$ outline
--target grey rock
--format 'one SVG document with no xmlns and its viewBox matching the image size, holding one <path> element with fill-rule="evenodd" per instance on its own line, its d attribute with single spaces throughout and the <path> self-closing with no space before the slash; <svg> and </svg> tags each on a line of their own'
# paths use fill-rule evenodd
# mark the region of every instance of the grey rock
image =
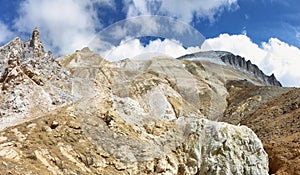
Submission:
<svg viewBox="0 0 300 175">
<path fill-rule="evenodd" d="M 201 58 L 209 58 L 205 60 L 208 60 L 219 59 L 226 64 L 238 69 L 245 71 L 251 74 L 258 79 L 262 81 L 265 85 L 274 86 L 282 86 L 281 84 L 276 78 L 273 74 L 269 76 L 264 74 L 263 71 L 260 70 L 257 65 L 253 64 L 252 64 L 250 60 L 246 61 L 245 58 L 242 57 L 238 55 L 233 55 L 233 54 L 229 52 L 219 51 L 208 51 L 206 52 L 201 52 L 190 54 L 178 58 L 176 58 L 180 60 L 183 59 L 187 59 L 200 57 Z"/>
</svg>

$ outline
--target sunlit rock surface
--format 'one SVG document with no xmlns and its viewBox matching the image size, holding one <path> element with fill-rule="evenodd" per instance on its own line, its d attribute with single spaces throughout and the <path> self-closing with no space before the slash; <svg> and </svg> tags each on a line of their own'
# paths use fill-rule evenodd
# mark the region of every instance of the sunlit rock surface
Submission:
<svg viewBox="0 0 300 175">
<path fill-rule="evenodd" d="M 1 72 L 1 95 L 0 102 L 1 108 L 0 155 L 1 159 L 0 170 L 2 174 L 158 174 L 269 174 L 268 157 L 261 142 L 254 132 L 245 126 L 236 126 L 216 121 L 222 117 L 227 105 L 227 98 L 229 94 L 225 85 L 229 80 L 236 79 L 246 80 L 252 85 L 264 84 L 251 75 L 228 66 L 208 61 L 190 60 L 177 60 L 173 58 L 159 57 L 143 61 L 126 59 L 119 62 L 110 62 L 105 60 L 99 55 L 85 48 L 72 54 L 55 60 L 51 53 L 45 53 L 39 39 L 38 31 L 34 30 L 31 40 L 23 44 L 18 38 L 7 45 L 0 48 Z"/>
<path fill-rule="evenodd" d="M 71 102 L 72 101 L 71 90 L 70 73 L 60 66 L 53 56 L 51 52 L 45 53 L 39 37 L 39 33 L 36 28 L 32 33 L 32 38 L 23 44 L 20 38 L 16 38 L 6 45 L 0 48 L 0 95 L 1 93 L 0 102 L 0 129 L 18 124 L 34 118 L 40 117 L 46 113 Z"/>
</svg>

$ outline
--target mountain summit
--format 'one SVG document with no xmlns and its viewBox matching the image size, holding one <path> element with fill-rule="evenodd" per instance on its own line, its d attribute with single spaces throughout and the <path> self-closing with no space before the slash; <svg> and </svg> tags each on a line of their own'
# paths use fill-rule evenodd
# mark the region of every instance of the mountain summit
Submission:
<svg viewBox="0 0 300 175">
<path fill-rule="evenodd" d="M 0 49 L 0 174 L 151 174 L 270 174 L 299 174 L 299 115 L 300 96 L 299 89 L 282 87 L 274 76 L 267 76 L 254 65 L 239 57 L 226 52 L 206 52 L 187 55 L 178 59 L 161 57 L 144 60 L 127 59 L 117 62 L 109 62 L 86 47 L 72 54 L 55 59 L 50 52 L 45 52 L 41 43 L 38 30 L 34 29 L 31 39 L 24 43 L 18 37 Z"/>
<path fill-rule="evenodd" d="M 275 78 L 274 74 L 273 74 L 269 76 L 265 75 L 262 70 L 259 69 L 257 65 L 253 64 L 252 64 L 250 60 L 246 61 L 245 58 L 242 57 L 238 55 L 233 55 L 233 54 L 229 52 L 219 51 L 207 51 L 205 52 L 201 52 L 185 55 L 177 59 L 195 59 L 205 61 L 221 61 L 228 65 L 233 67 L 234 68 L 248 73 L 255 77 L 256 79 L 260 80 L 263 84 L 273 86 L 282 86 L 280 82 Z"/>
</svg>

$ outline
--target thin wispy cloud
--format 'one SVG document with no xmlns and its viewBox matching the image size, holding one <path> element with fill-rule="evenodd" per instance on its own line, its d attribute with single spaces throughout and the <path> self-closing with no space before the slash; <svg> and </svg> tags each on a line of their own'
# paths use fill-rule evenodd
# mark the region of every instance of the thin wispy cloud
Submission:
<svg viewBox="0 0 300 175">
<path fill-rule="evenodd" d="M 141 15 L 164 15 L 172 17 L 190 24 L 194 18 L 204 18 L 208 19 L 213 23 L 217 17 L 225 10 L 232 11 L 238 9 L 237 0 L 191 0 L 187 1 L 177 0 L 155 0 L 157 1 L 147 0 L 143 1 L 139 0 L 123 0 L 124 4 L 128 4 L 126 6 L 127 17 L 131 17 Z"/>
<path fill-rule="evenodd" d="M 296 32 L 296 37 L 300 43 L 300 32 Z"/>
<path fill-rule="evenodd" d="M 0 44 L 6 42 L 7 40 L 12 39 L 13 35 L 13 33 L 6 24 L 1 21 L 0 22 Z"/>
<path fill-rule="evenodd" d="M 179 41 L 184 47 L 188 47 L 201 45 L 205 39 L 203 35 L 197 30 L 189 25 L 185 23 L 179 22 L 173 18 L 162 16 L 140 16 L 138 17 L 134 17 L 123 20 L 108 27 L 99 32 L 95 38 L 90 42 L 89 47 L 96 51 L 101 53 L 112 48 L 110 47 L 117 47 L 120 43 L 122 41 L 130 40 L 136 38 L 146 37 L 150 37 L 167 38 L 167 39 Z"/>
</svg>

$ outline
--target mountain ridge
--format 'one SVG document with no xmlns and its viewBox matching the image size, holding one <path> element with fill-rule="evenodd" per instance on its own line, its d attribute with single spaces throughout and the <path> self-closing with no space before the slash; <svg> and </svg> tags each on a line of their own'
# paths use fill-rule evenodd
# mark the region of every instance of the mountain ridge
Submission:
<svg viewBox="0 0 300 175">
<path fill-rule="evenodd" d="M 227 51 L 201 51 L 203 52 L 198 52 L 185 55 L 181 56 L 176 59 L 192 59 L 211 58 L 211 59 L 220 58 L 222 62 L 233 67 L 237 69 L 241 69 L 251 74 L 262 81 L 263 82 L 267 85 L 274 86 L 278 86 L 282 87 L 281 83 L 277 80 L 274 74 L 273 74 L 269 76 L 264 73 L 257 65 L 253 64 L 250 60 L 246 61 L 246 59 L 238 55 L 235 55 Z M 209 59 L 205 60 L 209 61 Z"/>
</svg>

